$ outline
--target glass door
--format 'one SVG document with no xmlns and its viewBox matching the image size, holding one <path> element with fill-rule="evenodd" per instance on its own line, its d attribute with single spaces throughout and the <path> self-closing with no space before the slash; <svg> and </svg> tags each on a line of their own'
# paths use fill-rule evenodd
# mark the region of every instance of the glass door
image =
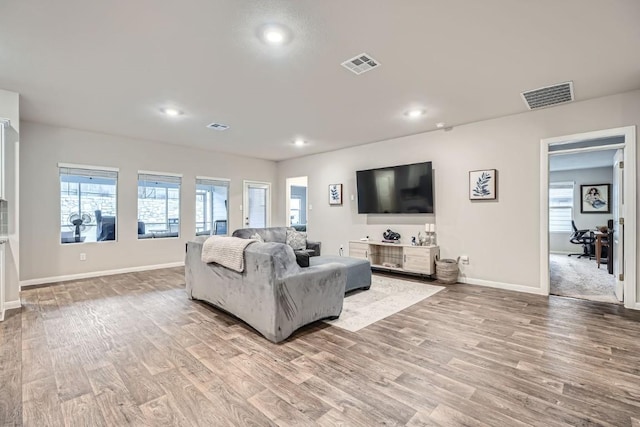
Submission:
<svg viewBox="0 0 640 427">
<path fill-rule="evenodd" d="M 244 201 L 243 206 L 244 228 L 264 228 L 270 226 L 270 183 L 262 182 L 244 181 Z"/>
</svg>

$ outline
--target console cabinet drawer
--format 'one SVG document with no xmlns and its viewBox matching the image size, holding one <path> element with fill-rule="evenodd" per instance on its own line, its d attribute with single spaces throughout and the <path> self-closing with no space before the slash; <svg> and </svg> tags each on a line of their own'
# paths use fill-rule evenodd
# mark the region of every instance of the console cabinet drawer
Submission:
<svg viewBox="0 0 640 427">
<path fill-rule="evenodd" d="M 349 242 L 349 256 L 353 258 L 357 258 L 362 259 L 369 260 L 369 243 Z"/>
<path fill-rule="evenodd" d="M 427 274 L 433 274 L 433 257 L 431 248 L 415 247 L 404 247 L 403 265 L 403 269 L 412 272 Z"/>
</svg>

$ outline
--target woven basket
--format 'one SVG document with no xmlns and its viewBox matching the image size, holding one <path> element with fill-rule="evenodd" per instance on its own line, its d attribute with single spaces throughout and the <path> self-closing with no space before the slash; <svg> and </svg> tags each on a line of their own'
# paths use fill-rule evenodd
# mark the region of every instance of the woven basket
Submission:
<svg viewBox="0 0 640 427">
<path fill-rule="evenodd" d="M 443 260 L 436 259 L 436 273 L 437 281 L 442 283 L 449 284 L 453 284 L 457 282 L 458 274 L 459 271 L 458 266 L 458 261 L 453 259 L 441 259 Z"/>
</svg>

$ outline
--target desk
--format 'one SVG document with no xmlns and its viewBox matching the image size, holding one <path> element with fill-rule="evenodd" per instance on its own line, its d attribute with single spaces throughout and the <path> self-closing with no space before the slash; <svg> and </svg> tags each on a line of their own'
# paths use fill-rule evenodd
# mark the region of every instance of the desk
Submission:
<svg viewBox="0 0 640 427">
<path fill-rule="evenodd" d="M 603 233 L 599 231 L 595 231 L 594 235 L 596 239 L 595 244 L 595 252 L 596 260 L 598 268 L 600 268 L 601 260 L 602 248 L 603 246 L 608 248 L 607 261 L 612 257 L 610 243 L 609 245 L 610 237 L 611 233 Z"/>
</svg>

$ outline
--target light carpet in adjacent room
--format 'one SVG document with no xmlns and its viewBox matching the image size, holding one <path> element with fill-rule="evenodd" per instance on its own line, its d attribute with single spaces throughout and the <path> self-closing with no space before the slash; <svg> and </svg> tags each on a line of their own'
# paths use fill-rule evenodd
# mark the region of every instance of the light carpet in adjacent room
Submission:
<svg viewBox="0 0 640 427">
<path fill-rule="evenodd" d="M 615 287 L 615 279 L 613 275 L 608 274 L 606 264 L 602 265 L 598 269 L 595 261 L 584 258 L 570 257 L 564 254 L 550 254 L 550 294 L 585 299 L 595 301 L 614 303 L 619 303 L 614 293 Z"/>
<path fill-rule="evenodd" d="M 375 275 L 372 278 L 372 285 L 369 290 L 352 292 L 345 296 L 342 313 L 338 319 L 325 321 L 327 323 L 354 332 L 400 311 L 422 300 L 435 294 L 445 287 Z"/>
</svg>

